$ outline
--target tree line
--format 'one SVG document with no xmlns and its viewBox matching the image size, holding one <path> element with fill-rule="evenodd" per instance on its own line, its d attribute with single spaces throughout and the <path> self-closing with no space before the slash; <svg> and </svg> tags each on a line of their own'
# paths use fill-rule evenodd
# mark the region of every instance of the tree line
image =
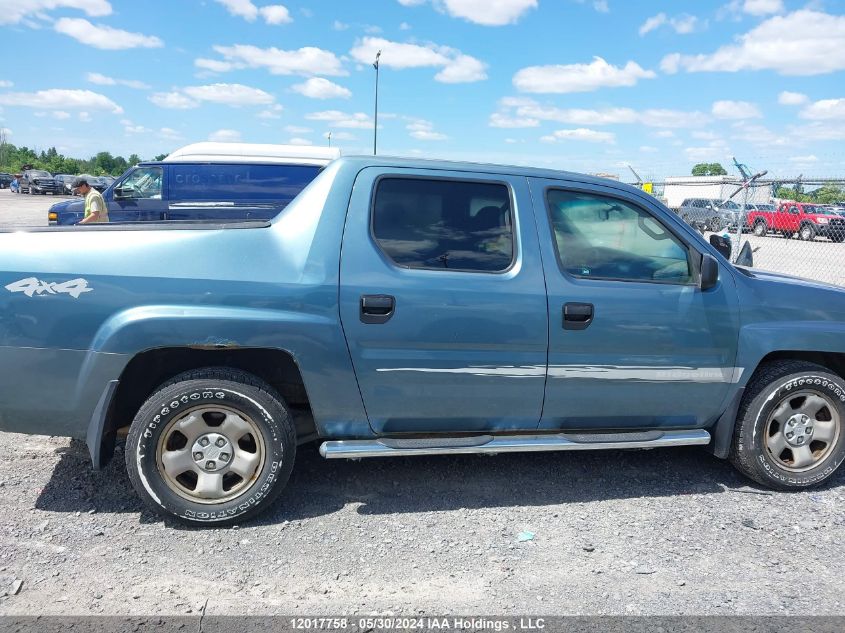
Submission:
<svg viewBox="0 0 845 633">
<path fill-rule="evenodd" d="M 143 161 L 138 155 L 133 153 L 127 158 L 120 156 L 114 156 L 109 152 L 100 152 L 88 159 L 84 159 L 67 157 L 57 151 L 55 147 L 38 152 L 25 146 L 18 147 L 10 143 L 0 143 L 0 172 L 20 173 L 24 165 L 30 165 L 36 169 L 42 169 L 54 174 L 89 174 L 97 176 L 108 175 L 119 176 L 130 167 Z M 161 160 L 167 155 L 161 154 L 151 160 Z"/>
</svg>

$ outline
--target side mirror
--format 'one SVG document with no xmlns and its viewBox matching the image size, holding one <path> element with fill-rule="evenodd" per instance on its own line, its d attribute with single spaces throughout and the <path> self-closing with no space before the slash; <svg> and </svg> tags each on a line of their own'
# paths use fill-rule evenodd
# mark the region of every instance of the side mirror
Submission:
<svg viewBox="0 0 845 633">
<path fill-rule="evenodd" d="M 730 239 L 716 234 L 712 234 L 709 239 L 710 244 L 722 255 L 727 259 L 730 260 L 732 249 L 732 247 Z"/>
<path fill-rule="evenodd" d="M 113 190 L 113 195 L 115 199 L 124 199 L 132 197 L 132 189 L 126 189 L 122 187 L 115 187 Z"/>
<path fill-rule="evenodd" d="M 700 288 L 704 291 L 711 289 L 717 284 L 719 276 L 719 269 L 718 264 L 715 258 L 708 254 L 703 254 L 702 257 L 700 271 Z"/>
<path fill-rule="evenodd" d="M 740 251 L 737 258 L 735 264 L 741 266 L 749 267 L 753 267 L 753 251 L 749 242 L 746 241 Z"/>
</svg>

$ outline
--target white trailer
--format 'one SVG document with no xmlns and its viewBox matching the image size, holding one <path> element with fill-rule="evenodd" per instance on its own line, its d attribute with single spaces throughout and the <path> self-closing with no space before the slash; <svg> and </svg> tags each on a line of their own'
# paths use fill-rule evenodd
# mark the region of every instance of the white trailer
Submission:
<svg viewBox="0 0 845 633">
<path fill-rule="evenodd" d="M 742 185 L 742 181 L 738 177 L 727 175 L 723 176 L 694 176 L 672 177 L 666 178 L 663 196 L 668 207 L 677 209 L 685 199 L 691 198 L 726 199 L 730 196 Z M 772 197 L 771 185 L 764 184 L 753 186 L 748 189 L 748 203 L 769 203 Z M 740 192 L 731 199 L 741 205 L 744 200 L 744 193 Z"/>
</svg>

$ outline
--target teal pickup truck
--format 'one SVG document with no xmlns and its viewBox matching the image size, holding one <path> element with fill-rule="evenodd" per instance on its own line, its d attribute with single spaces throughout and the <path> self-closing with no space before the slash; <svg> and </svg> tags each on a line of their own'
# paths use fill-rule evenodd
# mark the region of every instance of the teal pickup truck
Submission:
<svg viewBox="0 0 845 633">
<path fill-rule="evenodd" d="M 702 446 L 733 463 L 753 481 L 778 489 L 802 489 L 828 480 L 845 458 L 845 290 L 735 265 L 652 197 L 634 188 L 599 178 L 549 170 L 404 159 L 347 157 L 333 161 L 283 210 L 270 220 L 195 222 L 166 221 L 37 229 L 0 235 L 0 430 L 86 438 L 95 469 L 111 458 L 117 436 L 127 429 L 126 466 L 137 493 L 158 512 L 191 524 L 216 525 L 242 521 L 268 507 L 288 481 L 299 444 L 317 441 L 325 458 Z"/>
</svg>

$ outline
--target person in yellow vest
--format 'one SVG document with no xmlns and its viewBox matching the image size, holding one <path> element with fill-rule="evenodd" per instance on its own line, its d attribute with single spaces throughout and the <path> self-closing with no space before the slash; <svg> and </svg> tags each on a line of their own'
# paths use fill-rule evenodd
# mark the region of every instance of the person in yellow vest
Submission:
<svg viewBox="0 0 845 633">
<path fill-rule="evenodd" d="M 90 186 L 85 177 L 76 177 L 72 184 L 73 192 L 85 196 L 84 217 L 78 224 L 102 223 L 109 223 L 108 208 L 102 196 L 97 190 Z"/>
</svg>

